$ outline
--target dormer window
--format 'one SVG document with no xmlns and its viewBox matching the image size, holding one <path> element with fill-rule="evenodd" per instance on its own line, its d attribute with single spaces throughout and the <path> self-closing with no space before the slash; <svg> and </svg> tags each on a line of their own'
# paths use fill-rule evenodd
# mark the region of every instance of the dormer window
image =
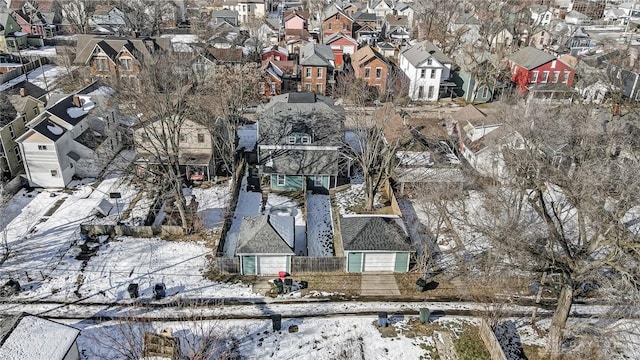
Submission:
<svg viewBox="0 0 640 360">
<path fill-rule="evenodd" d="M 296 137 L 294 136 L 288 136 L 287 141 L 288 144 L 295 144 L 296 142 Z"/>
<path fill-rule="evenodd" d="M 100 57 L 95 59 L 95 64 L 96 70 L 101 72 L 105 72 L 109 71 L 108 60 L 105 58 Z"/>
<path fill-rule="evenodd" d="M 308 136 L 303 136 L 301 139 L 302 144 L 310 144 L 311 142 L 311 138 Z"/>
</svg>

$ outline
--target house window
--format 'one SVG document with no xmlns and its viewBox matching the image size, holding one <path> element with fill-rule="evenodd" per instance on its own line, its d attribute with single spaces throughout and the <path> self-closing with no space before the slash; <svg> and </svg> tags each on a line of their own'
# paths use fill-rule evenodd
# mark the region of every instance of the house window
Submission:
<svg viewBox="0 0 640 360">
<path fill-rule="evenodd" d="M 301 139 L 302 144 L 310 144 L 311 142 L 311 138 L 308 136 L 303 136 Z"/>
<path fill-rule="evenodd" d="M 276 182 L 278 186 L 285 186 L 286 184 L 286 175 L 282 175 L 278 174 L 277 176 L 277 180 Z"/>
<path fill-rule="evenodd" d="M 294 136 L 288 136 L 287 141 L 288 144 L 295 144 L 296 142 L 296 137 Z"/>
<path fill-rule="evenodd" d="M 435 79 L 436 77 L 436 71 L 435 69 L 431 69 L 430 72 L 430 77 L 431 79 Z"/>
<path fill-rule="evenodd" d="M 198 143 L 203 143 L 205 142 L 205 138 L 204 134 L 200 133 L 198 133 L 197 136 Z"/>
<path fill-rule="evenodd" d="M 126 71 L 131 71 L 132 69 L 132 60 L 129 58 L 122 58 L 120 59 L 121 67 Z"/>
<path fill-rule="evenodd" d="M 307 67 L 306 70 L 306 76 L 307 78 L 311 78 L 312 70 L 310 67 Z"/>
<path fill-rule="evenodd" d="M 315 175 L 314 178 L 314 186 L 317 187 L 322 187 L 323 185 L 323 176 L 319 175 Z"/>
<path fill-rule="evenodd" d="M 311 84 L 305 84 L 305 89 L 307 92 L 311 92 Z"/>
<path fill-rule="evenodd" d="M 47 150 L 47 146 L 45 145 L 38 145 L 38 150 Z"/>
<path fill-rule="evenodd" d="M 186 142 L 186 138 L 185 135 L 181 134 L 179 136 L 179 141 L 182 142 Z"/>
<path fill-rule="evenodd" d="M 538 78 L 538 71 L 533 71 L 531 77 L 531 82 L 533 83 L 537 82 Z"/>
<path fill-rule="evenodd" d="M 382 68 L 378 67 L 376 69 L 376 79 L 381 79 L 382 73 Z"/>
<path fill-rule="evenodd" d="M 109 71 L 108 62 L 109 61 L 105 58 L 96 58 L 95 61 L 95 66 L 97 71 L 104 72 Z"/>
<path fill-rule="evenodd" d="M 434 96 L 434 90 L 435 90 L 434 86 L 429 86 L 428 89 L 428 96 L 426 97 L 431 98 Z"/>
<path fill-rule="evenodd" d="M 431 57 L 427 59 L 427 65 L 431 66 L 433 61 Z"/>
<path fill-rule="evenodd" d="M 8 128 L 10 135 L 10 136 L 13 140 L 15 138 L 15 134 L 14 129 L 12 125 L 9 125 Z"/>
<path fill-rule="evenodd" d="M 426 76 L 426 69 L 421 69 L 420 77 L 423 78 L 427 77 Z"/>
<path fill-rule="evenodd" d="M 559 79 L 560 73 L 559 71 L 555 71 L 553 74 L 552 81 L 550 82 L 554 83 L 557 83 Z"/>
<path fill-rule="evenodd" d="M 347 25 L 343 23 L 342 26 L 342 30 L 345 31 L 347 30 Z"/>
<path fill-rule="evenodd" d="M 328 23 L 328 30 L 332 30 L 332 23 L 330 23 L 332 22 Z"/>
<path fill-rule="evenodd" d="M 424 86 L 419 86 L 418 89 L 418 94 L 417 98 L 420 99 L 422 99 L 424 96 Z"/>
<path fill-rule="evenodd" d="M 563 83 L 568 84 L 569 79 L 570 75 L 570 71 L 564 71 L 564 76 Z"/>
<path fill-rule="evenodd" d="M 274 82 L 270 83 L 270 93 L 271 95 L 275 95 L 276 93 L 276 84 L 277 83 Z"/>
<path fill-rule="evenodd" d="M 365 70 L 365 76 L 364 74 L 365 79 L 369 79 L 370 77 L 370 70 L 372 70 L 368 67 L 366 67 Z"/>
<path fill-rule="evenodd" d="M 318 93 L 322 93 L 322 84 L 317 84 L 316 86 L 316 90 Z"/>
<path fill-rule="evenodd" d="M 58 177 L 58 171 L 56 170 L 50 170 L 51 176 L 54 177 Z"/>
<path fill-rule="evenodd" d="M 482 99 L 487 99 L 488 97 L 488 86 L 487 88 L 486 86 L 482 88 L 482 92 L 481 95 Z"/>
<path fill-rule="evenodd" d="M 549 75 L 549 71 L 543 71 L 542 81 L 540 82 L 545 83 L 548 81 Z"/>
<path fill-rule="evenodd" d="M 17 144 L 14 148 L 14 152 L 18 163 L 21 163 L 22 161 L 20 150 L 18 145 Z"/>
<path fill-rule="evenodd" d="M 317 68 L 317 78 L 320 79 L 322 78 L 322 70 L 324 69 L 320 68 Z"/>
<path fill-rule="evenodd" d="M 544 43 L 544 38 L 545 37 L 541 36 L 539 41 L 539 45 L 543 45 Z M 553 69 L 553 66 L 552 67 Z"/>
</svg>

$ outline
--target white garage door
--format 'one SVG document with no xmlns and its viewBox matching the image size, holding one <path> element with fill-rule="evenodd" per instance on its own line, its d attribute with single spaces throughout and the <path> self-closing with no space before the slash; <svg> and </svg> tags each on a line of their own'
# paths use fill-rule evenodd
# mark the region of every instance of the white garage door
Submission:
<svg viewBox="0 0 640 360">
<path fill-rule="evenodd" d="M 369 271 L 373 272 L 380 271 L 394 271 L 395 267 L 395 253 L 365 253 L 364 264 L 364 271 Z"/>
<path fill-rule="evenodd" d="M 259 256 L 259 262 L 258 273 L 262 275 L 276 275 L 280 271 L 287 271 L 287 256 Z"/>
<path fill-rule="evenodd" d="M 354 46 L 344 46 L 343 49 L 343 53 L 346 54 L 353 54 L 355 49 L 354 50 Z"/>
</svg>

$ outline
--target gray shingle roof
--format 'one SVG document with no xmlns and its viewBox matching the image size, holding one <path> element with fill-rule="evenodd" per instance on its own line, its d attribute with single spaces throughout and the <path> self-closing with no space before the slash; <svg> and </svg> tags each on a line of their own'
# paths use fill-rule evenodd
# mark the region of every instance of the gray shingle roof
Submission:
<svg viewBox="0 0 640 360">
<path fill-rule="evenodd" d="M 295 233 L 294 218 L 290 216 L 279 216 L 260 215 L 256 216 L 243 218 L 240 228 L 236 250 L 236 255 L 247 254 L 273 254 L 294 255 L 293 249 L 294 231 Z M 290 240 L 290 244 L 286 243 Z"/>
<path fill-rule="evenodd" d="M 508 57 L 509 60 L 523 67 L 528 70 L 536 68 L 551 61 L 556 59 L 556 57 L 543 51 L 533 47 L 529 46 L 520 50 Z"/>
<path fill-rule="evenodd" d="M 335 60 L 335 56 L 332 51 L 330 47 L 325 45 L 321 45 L 313 42 L 309 42 L 300 48 L 300 65 L 307 66 L 325 66 L 332 67 Z"/>
<path fill-rule="evenodd" d="M 127 45 L 127 49 L 136 49 L 132 55 L 139 61 L 142 62 L 150 60 L 151 56 L 151 51 L 163 50 L 164 51 L 171 51 L 172 47 L 170 38 L 137 38 L 133 39 L 114 37 L 109 37 L 94 35 L 78 35 L 76 50 L 76 57 L 73 63 L 80 64 L 84 64 L 89 60 L 96 45 L 100 43 L 100 47 L 113 58 L 119 53 L 123 46 Z"/>
<path fill-rule="evenodd" d="M 430 42 L 425 40 L 414 45 L 403 51 L 402 54 L 413 66 L 418 66 L 427 60 L 431 55 L 439 62 L 443 64 L 453 64 L 452 60 L 445 55 L 440 49 Z M 429 54 L 433 50 L 433 55 Z"/>
<path fill-rule="evenodd" d="M 407 235 L 397 222 L 403 221 L 399 218 L 377 217 L 341 217 L 340 224 L 343 246 L 345 251 L 413 251 Z"/>
</svg>

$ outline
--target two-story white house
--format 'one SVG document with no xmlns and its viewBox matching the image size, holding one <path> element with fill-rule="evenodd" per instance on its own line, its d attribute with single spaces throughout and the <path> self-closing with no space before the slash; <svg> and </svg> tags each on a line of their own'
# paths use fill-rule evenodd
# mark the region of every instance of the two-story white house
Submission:
<svg viewBox="0 0 640 360">
<path fill-rule="evenodd" d="M 409 96 L 412 100 L 421 101 L 438 101 L 441 88 L 450 77 L 453 62 L 439 49 L 429 41 L 422 41 L 402 51 L 399 57 L 400 67 L 409 80 Z"/>
<path fill-rule="evenodd" d="M 73 94 L 63 97 L 27 124 L 27 131 L 17 139 L 23 161 L 26 176 L 30 186 L 48 188 L 63 188 L 71 181 L 73 176 L 86 177 L 97 177 L 122 147 L 122 135 L 116 108 L 110 108 L 108 99 L 114 90 L 96 81 L 90 85 Z"/>
<path fill-rule="evenodd" d="M 530 7 L 531 19 L 534 25 L 543 27 L 549 25 L 555 17 L 552 11 L 548 6 L 542 5 L 534 5 Z"/>
<path fill-rule="evenodd" d="M 238 20 L 243 24 L 253 18 L 261 18 L 265 16 L 265 5 L 264 1 L 258 0 L 225 0 L 222 4 L 223 10 L 230 10 L 238 12 Z"/>
</svg>

